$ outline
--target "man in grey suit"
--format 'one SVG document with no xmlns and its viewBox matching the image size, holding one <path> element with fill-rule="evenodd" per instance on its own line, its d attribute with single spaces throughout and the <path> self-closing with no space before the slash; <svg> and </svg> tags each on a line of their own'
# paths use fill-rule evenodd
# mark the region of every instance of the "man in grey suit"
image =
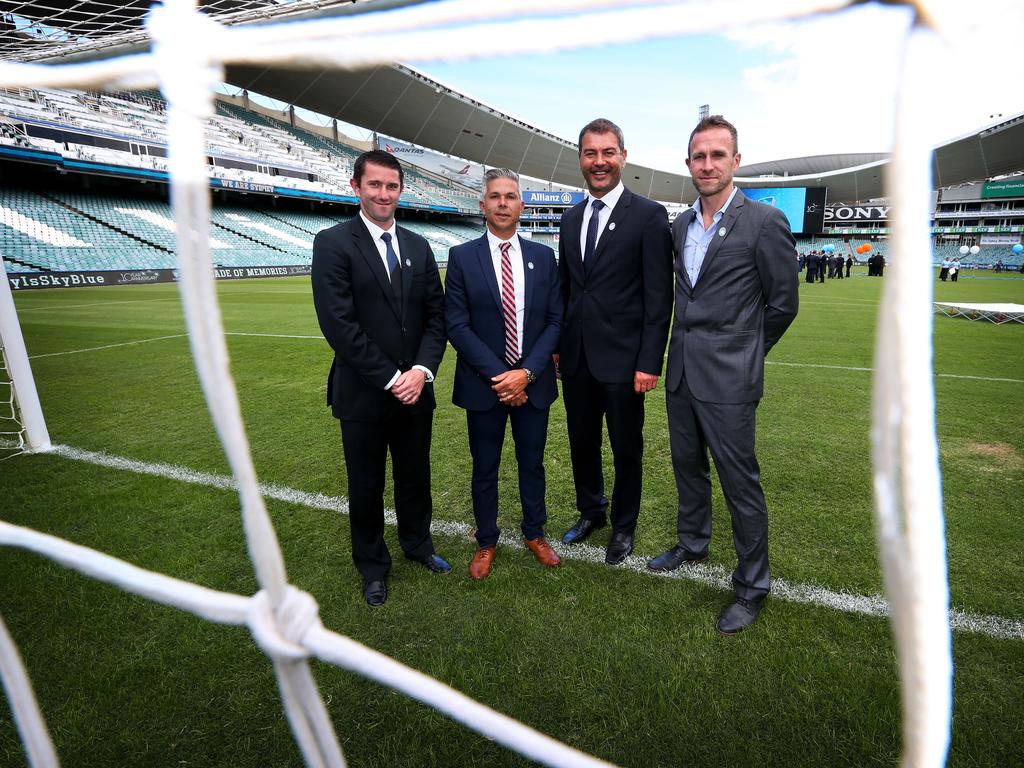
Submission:
<svg viewBox="0 0 1024 768">
<path fill-rule="evenodd" d="M 755 411 L 763 393 L 764 357 L 796 317 L 798 306 L 798 278 L 792 255 L 796 246 L 783 211 L 746 198 L 733 184 L 733 173 L 740 165 L 736 128 L 718 114 L 701 120 L 690 136 L 686 163 L 700 196 L 692 208 L 675 219 L 672 229 L 675 257 L 675 320 L 669 345 L 666 384 L 671 453 L 678 494 L 677 545 L 647 564 L 651 570 L 666 571 L 707 559 L 711 532 L 711 491 L 708 450 L 714 460 L 731 517 L 738 564 L 732 577 L 736 595 L 720 616 L 715 626 L 722 634 L 734 634 L 752 626 L 770 589 L 767 512 L 755 451 Z"/>
</svg>

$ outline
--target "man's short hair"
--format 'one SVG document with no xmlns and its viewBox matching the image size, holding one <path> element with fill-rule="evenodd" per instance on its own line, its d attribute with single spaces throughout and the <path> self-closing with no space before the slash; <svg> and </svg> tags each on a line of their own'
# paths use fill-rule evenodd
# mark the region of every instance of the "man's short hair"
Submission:
<svg viewBox="0 0 1024 768">
<path fill-rule="evenodd" d="M 489 182 L 493 180 L 501 178 L 508 179 L 516 183 L 517 187 L 519 186 L 519 175 L 510 169 L 506 168 L 491 168 L 484 173 L 483 180 L 483 184 L 479 196 L 480 201 L 484 201 Z"/>
<path fill-rule="evenodd" d="M 580 132 L 578 140 L 578 152 L 582 153 L 582 141 L 585 134 L 589 132 L 600 134 L 613 133 L 617 140 L 620 151 L 625 151 L 623 134 L 621 130 L 616 124 L 609 120 L 604 118 L 597 118 L 586 124 Z"/>
<path fill-rule="evenodd" d="M 721 115 L 711 115 L 701 119 L 690 135 L 687 150 L 687 157 L 690 157 L 690 151 L 692 144 L 693 137 L 700 132 L 715 128 L 726 128 L 730 133 L 733 140 L 733 154 L 738 153 L 738 136 L 736 127 L 727 120 Z"/>
<path fill-rule="evenodd" d="M 370 150 L 359 156 L 355 162 L 353 170 L 353 178 L 356 184 L 360 184 L 365 171 L 366 164 L 370 163 L 392 169 L 397 171 L 399 176 L 400 184 L 404 187 L 404 173 L 400 163 L 392 154 L 379 150 Z"/>
</svg>

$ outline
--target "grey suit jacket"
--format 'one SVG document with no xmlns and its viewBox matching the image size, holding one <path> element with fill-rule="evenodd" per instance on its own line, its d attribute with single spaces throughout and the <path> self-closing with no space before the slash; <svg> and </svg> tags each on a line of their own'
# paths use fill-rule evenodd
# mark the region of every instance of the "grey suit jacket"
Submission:
<svg viewBox="0 0 1024 768">
<path fill-rule="evenodd" d="M 696 214 L 692 209 L 678 216 L 672 225 L 675 277 L 675 317 L 670 341 L 666 378 L 666 389 L 675 392 L 684 376 L 694 398 L 707 402 L 726 403 L 756 402 L 763 396 L 764 358 L 794 320 L 798 310 L 798 280 L 794 240 L 784 213 L 779 209 L 748 199 L 739 189 L 720 221 L 693 286 L 682 262 L 687 229 Z"/>
</svg>

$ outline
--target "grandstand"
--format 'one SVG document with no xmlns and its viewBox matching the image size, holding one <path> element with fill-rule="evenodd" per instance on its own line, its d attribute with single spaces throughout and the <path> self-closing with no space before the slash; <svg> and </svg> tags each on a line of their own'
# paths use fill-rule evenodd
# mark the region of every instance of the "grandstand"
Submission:
<svg viewBox="0 0 1024 768">
<path fill-rule="evenodd" d="M 349 184 L 354 160 L 363 149 L 325 135 L 292 116 L 285 120 L 242 97 L 220 96 L 207 128 L 208 173 L 216 195 L 211 240 L 218 267 L 309 265 L 309 238 L 323 223 L 341 221 L 356 212 Z M 0 152 L 5 162 L 26 160 L 84 178 L 92 174 L 166 182 L 166 104 L 159 92 L 99 93 L 45 89 L 0 89 Z M 172 269 L 174 241 L 169 206 L 161 196 L 125 194 L 125 189 L 98 195 L 86 189 L 56 191 L 35 185 L 19 188 L 5 181 L 7 207 L 1 236 L 9 272 Z M 999 262 L 1013 270 L 1024 262 L 1005 242 L 991 243 L 991 230 L 1020 239 L 1024 223 L 1024 186 L 1014 198 L 985 199 L 985 184 L 967 184 L 938 192 L 933 227 L 935 241 L 934 262 L 959 255 L 959 246 L 979 244 L 980 252 L 970 263 L 985 270 Z M 426 237 L 440 263 L 446 262 L 448 248 L 482 233 L 475 191 L 403 160 L 407 176 L 399 218 Z M 834 217 L 820 236 L 798 237 L 798 251 L 804 253 L 830 243 L 859 262 L 855 249 L 864 242 L 886 257 L 889 231 L 884 216 L 866 229 L 847 226 Z M 539 205 L 528 207 L 523 226 L 540 241 L 553 246 L 562 208 Z M 753 167 L 753 172 L 770 174 L 827 169 L 841 159 L 828 157 L 781 161 Z M 281 206 L 281 199 L 312 200 L 323 212 L 303 222 L 301 206 Z M 244 201 L 232 200 L 227 189 L 247 193 Z M 413 215 L 416 210 L 433 213 L 426 217 Z"/>
</svg>

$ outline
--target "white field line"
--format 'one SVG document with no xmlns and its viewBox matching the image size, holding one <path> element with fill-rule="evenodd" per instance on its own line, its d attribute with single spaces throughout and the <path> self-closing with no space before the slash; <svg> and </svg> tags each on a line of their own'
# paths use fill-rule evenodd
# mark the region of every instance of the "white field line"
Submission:
<svg viewBox="0 0 1024 768">
<path fill-rule="evenodd" d="M 171 339 L 184 338 L 189 334 L 179 334 L 135 340 L 127 342 L 98 346 L 96 347 L 33 355 L 29 356 L 32 359 L 83 353 L 141 344 L 156 341 Z"/>
<path fill-rule="evenodd" d="M 244 332 L 225 332 L 226 336 L 260 337 L 275 338 L 305 339 L 316 340 L 324 340 L 323 335 L 298 335 L 280 334 L 266 333 Z"/>
<path fill-rule="evenodd" d="M 139 304 L 155 302 L 181 301 L 177 296 L 170 296 L 172 297 L 113 301 L 97 302 L 67 305 L 61 304 L 50 304 L 31 307 L 23 306 L 18 306 L 18 313 L 49 311 L 63 312 L 68 309 L 79 308 L 85 308 L 99 306 L 105 306 L 117 304 Z"/>
<path fill-rule="evenodd" d="M 98 452 L 88 451 L 62 445 L 54 445 L 51 452 L 65 458 L 111 468 L 225 490 L 235 490 L 238 484 L 232 476 L 198 472 L 181 466 L 143 462 Z M 888 602 L 881 595 L 859 595 L 834 591 L 812 584 L 793 584 L 781 578 L 772 581 L 772 598 L 855 614 L 884 617 L 888 615 Z M 732 590 L 730 574 L 724 566 L 707 564 L 683 568 L 671 573 L 655 573 L 646 568 L 646 558 L 634 555 L 618 566 L 652 578 L 685 579 L 724 591 Z M 1024 640 L 1024 622 L 1003 617 L 950 610 L 950 624 L 954 630 L 972 632 L 1004 640 Z M 319 493 L 311 493 L 272 484 L 260 484 L 260 491 L 267 498 L 315 509 L 348 514 L 347 499 Z M 564 560 L 604 564 L 604 548 L 583 544 L 567 547 L 556 540 L 551 544 Z M 432 533 L 462 539 L 472 538 L 473 526 L 455 521 L 435 520 L 431 526 Z M 501 545 L 511 548 L 526 549 L 519 538 L 512 534 L 501 534 Z M 385 520 L 388 525 L 396 525 L 394 511 L 385 510 Z"/>
<path fill-rule="evenodd" d="M 776 361 L 766 360 L 764 364 L 769 365 L 804 368 L 817 368 L 850 371 L 861 372 L 873 372 L 874 368 L 820 364 L 814 364 Z M 942 373 L 934 373 L 935 378 L 942 378 L 965 379 L 983 381 L 1017 383 L 1024 383 L 1024 380 L 1011 378 L 990 377 Z"/>
</svg>

